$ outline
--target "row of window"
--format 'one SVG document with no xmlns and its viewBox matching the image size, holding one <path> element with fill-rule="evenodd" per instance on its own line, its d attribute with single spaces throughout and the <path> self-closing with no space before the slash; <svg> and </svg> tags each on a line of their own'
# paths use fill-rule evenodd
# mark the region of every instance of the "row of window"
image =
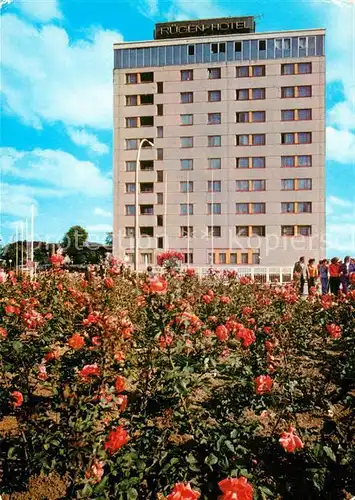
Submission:
<svg viewBox="0 0 355 500">
<path fill-rule="evenodd" d="M 312 85 L 301 85 L 299 86 L 285 86 L 281 87 L 281 98 L 305 98 L 312 97 Z M 262 88 L 245 88 L 236 90 L 236 101 L 255 100 L 266 100 L 266 88 L 260 87 Z M 126 95 L 126 106 L 150 105 L 154 103 L 154 94 L 138 95 Z M 222 90 L 211 90 L 207 92 L 207 98 L 208 102 L 220 102 L 222 99 Z M 180 103 L 185 104 L 190 104 L 194 102 L 194 91 L 188 91 L 186 92 L 180 92 Z M 163 110 L 163 104 L 159 105 Z"/>
<path fill-rule="evenodd" d="M 213 255 L 213 264 L 260 264 L 260 254 L 259 250 L 251 249 L 250 251 L 224 252 L 216 251 Z M 153 264 L 153 252 L 140 252 L 140 263 L 145 265 L 145 266 Z M 183 254 L 185 264 L 193 264 L 193 252 L 187 253 L 186 248 L 179 252 Z M 135 261 L 134 253 L 129 250 L 126 253 L 127 262 L 133 264 Z M 163 237 L 157 238 L 157 249 L 164 249 Z M 212 264 L 212 254 L 208 253 L 208 263 Z"/>
<path fill-rule="evenodd" d="M 300 179 L 281 179 L 281 190 L 291 191 L 296 190 L 312 190 L 312 179 L 308 178 L 302 178 Z M 259 191 L 266 191 L 266 180 L 236 180 L 236 191 L 246 192 Z M 222 192 L 222 181 L 218 180 L 213 180 L 207 181 L 207 188 L 208 192 Z M 190 193 L 194 192 L 194 181 L 180 181 L 180 193 Z M 154 193 L 154 182 L 143 182 L 139 184 L 140 189 L 140 193 Z M 135 183 L 125 183 L 126 193 L 135 193 L 136 189 Z M 157 193 L 158 197 L 157 204 L 163 204 L 163 193 Z"/>
<path fill-rule="evenodd" d="M 266 214 L 266 203 L 257 202 L 259 203 L 236 203 L 235 212 L 237 215 L 260 214 Z M 312 213 L 312 202 L 281 202 L 281 213 L 291 213 L 295 214 L 304 213 Z M 210 215 L 222 215 L 222 203 L 207 203 L 207 213 Z M 180 215 L 193 215 L 194 213 L 193 209 L 195 205 L 192 203 L 184 203 L 180 205 Z M 153 203 L 148 205 L 140 205 L 140 215 L 154 215 L 154 207 Z M 125 215 L 130 216 L 135 215 L 135 205 L 125 205 Z"/>
<path fill-rule="evenodd" d="M 307 108 L 305 109 L 293 109 L 281 110 L 281 121 L 297 121 L 312 120 L 312 109 Z M 266 121 L 266 111 L 244 111 L 236 113 L 236 123 L 257 123 Z M 126 118 L 126 128 L 146 127 L 150 127 L 154 126 L 154 116 L 142 116 L 140 117 L 130 117 Z M 207 124 L 211 125 L 222 124 L 222 114 L 219 112 L 207 113 Z M 194 125 L 194 114 L 180 114 L 180 126 L 190 126 Z M 163 127 L 157 127 L 157 137 L 163 137 Z"/>
<path fill-rule="evenodd" d="M 297 156 L 281 156 L 281 167 L 285 168 L 312 167 L 312 155 L 299 155 Z M 266 168 L 266 157 L 241 157 L 236 159 L 236 168 Z M 222 167 L 222 158 L 207 158 L 207 168 L 213 170 L 220 170 Z M 180 170 L 194 170 L 194 159 L 180 159 Z M 154 171 L 154 160 L 142 160 L 140 163 L 140 171 Z M 136 170 L 136 161 L 126 161 L 126 171 L 133 172 Z M 163 175 L 163 171 L 157 170 L 157 176 L 162 179 L 162 180 L 157 182 L 163 182 Z"/>
<path fill-rule="evenodd" d="M 280 144 L 286 145 L 293 144 L 308 144 L 312 143 L 312 132 L 292 132 L 290 133 L 282 133 Z M 266 134 L 240 134 L 236 136 L 236 146 L 259 146 L 266 145 Z M 207 147 L 222 147 L 222 136 L 218 135 L 212 135 L 207 137 Z M 194 137 L 190 136 L 180 137 L 180 148 L 194 148 Z M 126 150 L 135 150 L 139 148 L 140 139 L 126 139 Z M 158 152 L 157 155 L 158 159 L 164 159 L 159 157 Z M 155 139 L 148 139 L 153 141 Z"/>
</svg>

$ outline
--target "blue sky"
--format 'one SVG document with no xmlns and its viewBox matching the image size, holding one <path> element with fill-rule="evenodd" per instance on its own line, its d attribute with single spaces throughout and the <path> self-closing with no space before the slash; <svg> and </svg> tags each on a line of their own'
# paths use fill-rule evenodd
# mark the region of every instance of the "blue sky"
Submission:
<svg viewBox="0 0 355 500">
<path fill-rule="evenodd" d="M 216 1 L 150 0 L 0 0 L 1 10 L 1 191 L 1 236 L 3 244 L 11 239 L 17 222 L 29 216 L 30 205 L 34 203 L 36 212 L 36 238 L 56 242 L 72 224 L 80 224 L 88 229 L 91 240 L 103 240 L 112 223 L 112 43 L 119 41 L 151 39 L 155 23 L 168 20 L 192 19 L 230 15 L 257 15 L 257 31 L 265 31 L 323 27 L 327 28 L 327 227 L 328 255 L 335 254 L 355 253 L 355 10 L 354 0 L 283 1 L 267 0 Z"/>
</svg>

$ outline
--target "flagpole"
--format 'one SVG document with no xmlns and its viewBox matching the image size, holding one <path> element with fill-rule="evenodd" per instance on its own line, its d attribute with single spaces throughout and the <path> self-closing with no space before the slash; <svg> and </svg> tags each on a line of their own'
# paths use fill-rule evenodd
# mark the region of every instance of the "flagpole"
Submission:
<svg viewBox="0 0 355 500">
<path fill-rule="evenodd" d="M 32 203 L 31 208 L 31 242 L 30 249 L 31 269 L 31 275 L 33 279 L 33 277 L 35 272 L 34 261 L 34 206 Z"/>
<path fill-rule="evenodd" d="M 22 220 L 21 222 L 21 273 L 23 270 L 24 252 L 23 244 L 24 240 L 24 224 Z"/>
<path fill-rule="evenodd" d="M 16 223 L 16 235 L 15 252 L 15 263 L 16 275 L 18 272 L 18 240 L 19 236 L 18 231 L 18 223 Z"/>
<path fill-rule="evenodd" d="M 187 267 L 189 267 L 190 261 L 190 234 L 189 230 L 190 218 L 190 199 L 189 180 L 189 172 L 187 169 Z"/>
</svg>

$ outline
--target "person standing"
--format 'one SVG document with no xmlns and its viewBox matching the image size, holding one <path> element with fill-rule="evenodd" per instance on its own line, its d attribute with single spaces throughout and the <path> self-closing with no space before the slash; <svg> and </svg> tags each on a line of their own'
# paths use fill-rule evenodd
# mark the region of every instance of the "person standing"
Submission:
<svg viewBox="0 0 355 500">
<path fill-rule="evenodd" d="M 340 281 L 342 286 L 342 290 L 344 294 L 347 294 L 348 290 L 349 283 L 349 279 L 350 271 L 349 272 L 350 264 L 350 256 L 346 256 L 343 263 L 340 267 Z"/>
<path fill-rule="evenodd" d="M 316 285 L 316 279 L 318 276 L 318 271 L 317 267 L 315 263 L 315 259 L 309 259 L 306 272 L 308 285 L 308 294 L 311 294 L 311 289 L 315 287 Z"/>
<path fill-rule="evenodd" d="M 328 293 L 329 281 L 328 272 L 329 274 L 329 260 L 325 259 L 321 261 L 319 268 L 319 273 L 321 282 L 322 294 L 323 295 L 327 294 Z"/>
<path fill-rule="evenodd" d="M 331 259 L 331 263 L 329 266 L 329 280 L 330 292 L 335 295 L 338 295 L 340 284 L 340 269 L 339 260 L 336 256 Z"/>
<path fill-rule="evenodd" d="M 303 295 L 304 293 L 304 287 L 306 279 L 306 272 L 305 257 L 303 256 L 295 263 L 293 271 L 294 277 L 294 278 L 299 277 L 300 294 Z"/>
<path fill-rule="evenodd" d="M 349 272 L 349 280 L 350 286 L 352 290 L 355 289 L 355 259 L 353 258 L 350 259 Z"/>
</svg>

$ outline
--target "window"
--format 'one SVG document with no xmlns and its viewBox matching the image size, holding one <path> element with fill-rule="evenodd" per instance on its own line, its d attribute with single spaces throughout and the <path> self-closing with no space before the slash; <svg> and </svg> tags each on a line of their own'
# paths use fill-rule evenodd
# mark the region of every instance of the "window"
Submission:
<svg viewBox="0 0 355 500">
<path fill-rule="evenodd" d="M 163 138 L 163 128 L 162 126 L 158 126 L 157 129 L 157 137 L 159 138 Z"/>
<path fill-rule="evenodd" d="M 140 82 L 143 83 L 149 83 L 154 82 L 154 73 L 152 72 L 142 72 L 144 73 L 140 73 Z"/>
<path fill-rule="evenodd" d="M 299 86 L 298 89 L 298 97 L 311 97 L 312 95 L 312 87 L 310 86 Z"/>
<path fill-rule="evenodd" d="M 299 40 L 299 48 L 302 49 L 306 49 L 307 45 L 307 41 L 306 37 L 300 37 Z"/>
<path fill-rule="evenodd" d="M 236 236 L 241 237 L 248 237 L 249 233 L 249 230 L 248 226 L 236 226 Z"/>
<path fill-rule="evenodd" d="M 249 77 L 249 66 L 240 66 L 236 68 L 236 77 L 239 78 Z"/>
<path fill-rule="evenodd" d="M 256 122 L 265 122 L 266 117 L 264 116 L 266 115 L 265 111 L 253 111 L 251 115 L 251 121 L 255 123 Z"/>
<path fill-rule="evenodd" d="M 221 203 L 208 203 L 208 214 L 220 215 L 221 213 Z"/>
<path fill-rule="evenodd" d="M 136 170 L 136 162 L 134 161 L 127 161 L 126 164 L 126 171 L 132 172 Z"/>
<path fill-rule="evenodd" d="M 308 74 L 312 73 L 312 63 L 308 62 L 310 63 L 299 63 L 298 66 L 298 73 L 301 74 Z"/>
<path fill-rule="evenodd" d="M 266 40 L 259 40 L 259 51 L 265 51 L 266 49 Z"/>
<path fill-rule="evenodd" d="M 193 204 L 180 204 L 180 215 L 193 215 Z"/>
<path fill-rule="evenodd" d="M 209 68 L 208 71 L 208 78 L 211 79 L 221 79 L 221 68 Z"/>
<path fill-rule="evenodd" d="M 312 234 L 312 227 L 307 225 L 303 226 L 298 226 L 298 234 L 301 236 L 311 236 Z"/>
<path fill-rule="evenodd" d="M 157 148 L 157 160 L 163 160 L 163 149 L 161 148 Z"/>
<path fill-rule="evenodd" d="M 154 191 L 154 186 L 153 182 L 146 182 L 144 183 L 140 183 L 140 192 L 143 193 L 153 193 Z"/>
<path fill-rule="evenodd" d="M 193 170 L 193 159 L 181 159 L 180 162 L 180 166 L 181 170 Z"/>
<path fill-rule="evenodd" d="M 265 203 L 252 203 L 250 209 L 250 213 L 253 214 L 265 214 L 266 212 L 266 208 Z"/>
<path fill-rule="evenodd" d="M 143 105 L 147 105 L 154 104 L 154 95 L 152 94 L 142 94 L 144 95 L 140 95 L 140 104 Z"/>
<path fill-rule="evenodd" d="M 291 75 L 295 74 L 295 64 L 282 64 L 281 67 L 281 74 L 284 75 Z"/>
<path fill-rule="evenodd" d="M 281 90 L 281 97 L 284 98 L 291 98 L 295 97 L 295 87 L 282 87 Z"/>
<path fill-rule="evenodd" d="M 252 137 L 252 145 L 265 145 L 265 134 L 253 134 Z"/>
<path fill-rule="evenodd" d="M 181 137 L 180 140 L 180 147 L 183 148 L 192 148 L 193 146 L 193 137 Z"/>
<path fill-rule="evenodd" d="M 281 159 L 281 166 L 284 167 L 295 167 L 295 157 L 293 156 L 282 156 Z"/>
<path fill-rule="evenodd" d="M 151 252 L 142 252 L 141 255 L 141 260 L 143 264 L 147 266 L 147 265 L 152 264 L 153 260 L 153 256 Z"/>
<path fill-rule="evenodd" d="M 163 215 L 157 215 L 157 226 L 159 227 L 163 227 Z"/>
<path fill-rule="evenodd" d="M 193 80 L 193 70 L 181 70 L 181 81 L 188 81 Z"/>
<path fill-rule="evenodd" d="M 249 136 L 245 134 L 241 135 L 237 135 L 236 138 L 236 142 L 237 146 L 248 146 L 249 144 Z"/>
<path fill-rule="evenodd" d="M 164 112 L 164 109 L 163 104 L 157 104 L 157 115 L 159 116 L 163 116 Z"/>
<path fill-rule="evenodd" d="M 301 144 L 308 144 L 312 142 L 312 133 L 310 132 L 299 132 L 298 135 L 298 143 Z"/>
<path fill-rule="evenodd" d="M 236 100 L 249 100 L 249 90 L 247 89 L 238 89 L 236 92 Z"/>
<path fill-rule="evenodd" d="M 265 65 L 254 65 L 256 66 L 252 66 L 252 76 L 254 77 L 258 77 L 265 76 Z"/>
<path fill-rule="evenodd" d="M 265 191 L 266 189 L 266 181 L 264 180 L 252 180 L 251 183 L 251 191 Z"/>
<path fill-rule="evenodd" d="M 226 253 L 224 252 L 220 252 L 219 255 L 219 264 L 226 264 Z"/>
<path fill-rule="evenodd" d="M 180 184 L 180 192 L 183 193 L 193 192 L 193 182 L 191 181 L 181 181 Z"/>
<path fill-rule="evenodd" d="M 265 89 L 263 88 L 254 88 L 256 89 L 252 89 L 252 99 L 255 100 L 265 99 Z"/>
<path fill-rule="evenodd" d="M 251 229 L 251 236 L 264 237 L 265 237 L 266 233 L 265 226 L 252 226 Z"/>
<path fill-rule="evenodd" d="M 215 181 L 208 181 L 208 191 L 211 192 L 221 192 L 221 181 L 217 180 L 213 180 Z"/>
<path fill-rule="evenodd" d="M 224 53 L 226 52 L 226 44 L 224 43 L 212 43 L 211 46 L 211 51 L 213 54 Z"/>
<path fill-rule="evenodd" d="M 140 117 L 140 126 L 143 127 L 149 127 L 154 126 L 154 117 L 152 116 L 144 116 Z"/>
<path fill-rule="evenodd" d="M 281 134 L 281 144 L 294 144 L 295 142 L 295 133 L 285 133 Z"/>
<path fill-rule="evenodd" d="M 182 92 L 180 95 L 180 99 L 181 103 L 193 103 L 193 92 Z"/>
<path fill-rule="evenodd" d="M 252 254 L 252 262 L 250 263 L 255 264 L 260 264 L 260 255 L 259 251 L 255 252 L 255 250 Z"/>
<path fill-rule="evenodd" d="M 249 121 L 249 112 L 245 111 L 247 112 L 237 112 L 236 115 L 236 122 L 239 123 L 248 123 Z"/>
<path fill-rule="evenodd" d="M 220 43 L 219 46 L 219 52 L 221 53 L 225 53 L 226 51 L 226 44 L 224 43 Z"/>
<path fill-rule="evenodd" d="M 125 230 L 125 237 L 130 238 L 135 236 L 135 227 L 126 227 Z"/>
<path fill-rule="evenodd" d="M 295 230 L 294 226 L 290 225 L 286 225 L 288 226 L 281 226 L 281 236 L 294 236 L 295 234 Z"/>
<path fill-rule="evenodd" d="M 299 109 L 298 112 L 298 120 L 311 120 L 312 118 L 312 110 L 310 109 Z"/>
<path fill-rule="evenodd" d="M 282 110 L 281 113 L 281 120 L 284 121 L 291 121 L 295 120 L 295 111 L 293 110 Z"/>
<path fill-rule="evenodd" d="M 140 227 L 140 235 L 142 236 L 146 236 L 153 237 L 154 235 L 154 228 L 150 226 L 148 227 Z"/>
<path fill-rule="evenodd" d="M 221 91 L 219 90 L 214 90 L 212 91 L 208 91 L 208 101 L 210 102 L 214 102 L 221 101 Z"/>
<path fill-rule="evenodd" d="M 184 259 L 184 263 L 187 264 L 193 264 L 193 252 L 188 253 L 184 252 L 186 253 L 183 253 Z"/>
<path fill-rule="evenodd" d="M 208 116 L 208 124 L 221 124 L 221 113 L 209 113 Z"/>
<path fill-rule="evenodd" d="M 312 156 L 310 155 L 301 155 L 297 157 L 298 165 L 300 167 L 311 167 L 312 165 Z"/>
<path fill-rule="evenodd" d="M 126 149 L 129 150 L 134 150 L 138 148 L 138 140 L 136 139 L 126 139 Z"/>
<path fill-rule="evenodd" d="M 180 236 L 181 238 L 189 236 L 189 237 L 193 237 L 193 226 L 181 226 L 180 229 Z"/>
<path fill-rule="evenodd" d="M 249 207 L 248 203 L 236 203 L 236 214 L 248 214 L 249 212 Z"/>
<path fill-rule="evenodd" d="M 138 74 L 136 73 L 129 73 L 127 74 L 126 75 L 126 84 L 134 84 L 138 83 Z"/>
<path fill-rule="evenodd" d="M 247 180 L 237 180 L 236 183 L 236 191 L 249 191 L 249 181 Z"/>
<path fill-rule="evenodd" d="M 162 170 L 158 170 L 157 173 L 157 182 L 163 182 L 163 172 Z"/>
<path fill-rule="evenodd" d="M 208 136 L 208 146 L 211 147 L 220 147 L 221 145 L 221 136 L 217 135 L 215 136 Z"/>
<path fill-rule="evenodd" d="M 312 179 L 305 178 L 303 179 L 298 179 L 298 190 L 311 190 L 312 188 Z"/>
<path fill-rule="evenodd" d="M 193 125 L 193 115 L 191 114 L 182 114 L 184 115 L 180 115 L 180 125 L 184 126 L 188 126 Z"/>
<path fill-rule="evenodd" d="M 125 187 L 126 193 L 135 193 L 135 183 L 126 183 Z"/>
<path fill-rule="evenodd" d="M 162 237 L 158 237 L 157 240 L 157 248 L 159 249 L 163 249 L 164 247 L 164 238 Z"/>
<path fill-rule="evenodd" d="M 140 214 L 143 215 L 154 215 L 154 209 L 153 205 L 140 205 Z"/>
<path fill-rule="evenodd" d="M 213 54 L 217 54 L 218 52 L 218 43 L 214 43 L 212 44 L 211 45 L 211 51 Z"/>
<path fill-rule="evenodd" d="M 281 182 L 281 189 L 284 190 L 295 190 L 295 180 L 293 179 L 282 179 Z"/>
<path fill-rule="evenodd" d="M 157 204 L 162 205 L 164 201 L 163 200 L 163 193 L 157 193 Z"/>
<path fill-rule="evenodd" d="M 138 96 L 136 95 L 128 95 L 130 96 L 126 96 L 126 106 L 137 106 L 138 104 Z"/>
<path fill-rule="evenodd" d="M 126 205 L 125 208 L 125 213 L 127 216 L 131 216 L 135 215 L 135 205 Z"/>
<path fill-rule="evenodd" d="M 195 46 L 193 45 L 189 45 L 188 48 L 188 55 L 191 56 L 195 55 Z"/>
<path fill-rule="evenodd" d="M 239 42 L 235 42 L 235 52 L 237 52 L 237 53 L 242 51 L 242 42 L 238 41 Z"/>
<path fill-rule="evenodd" d="M 213 170 L 217 169 L 221 169 L 221 158 L 209 158 L 208 161 L 208 168 Z"/>
<path fill-rule="evenodd" d="M 221 226 L 208 226 L 208 236 L 211 237 L 221 237 Z"/>
<path fill-rule="evenodd" d="M 158 94 L 162 94 L 163 92 L 163 82 L 157 82 L 157 92 Z"/>
<path fill-rule="evenodd" d="M 312 203 L 310 202 L 299 202 L 298 205 L 298 213 L 311 213 L 312 211 Z"/>
<path fill-rule="evenodd" d="M 252 157 L 252 168 L 265 168 L 265 157 Z"/>
<path fill-rule="evenodd" d="M 295 203 L 293 202 L 284 202 L 282 203 L 281 204 L 281 212 L 284 213 L 295 213 Z"/>
<path fill-rule="evenodd" d="M 249 168 L 249 158 L 247 157 L 244 157 L 240 158 L 236 158 L 236 168 Z"/>
</svg>

